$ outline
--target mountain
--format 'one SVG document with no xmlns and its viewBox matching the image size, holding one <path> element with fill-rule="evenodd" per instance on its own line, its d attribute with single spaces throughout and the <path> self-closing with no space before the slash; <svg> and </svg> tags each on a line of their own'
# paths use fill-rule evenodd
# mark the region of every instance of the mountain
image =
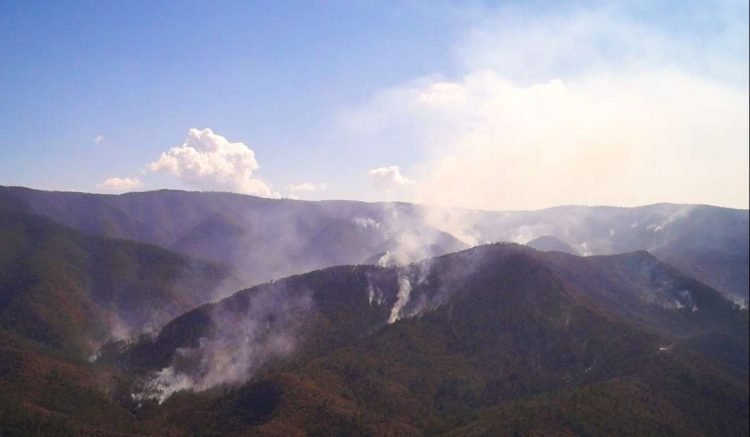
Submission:
<svg viewBox="0 0 750 437">
<path fill-rule="evenodd" d="M 145 429 L 132 414 L 111 398 L 111 391 L 119 377 L 116 372 L 70 356 L 0 328 L 0 411 L 0 433 L 5 436 L 46 435 L 127 435 L 141 431 Z"/>
<path fill-rule="evenodd" d="M 510 241 L 524 244 L 542 236 L 554 237 L 573 247 L 580 255 L 603 255 L 645 250 L 740 302 L 747 301 L 750 288 L 748 279 L 750 244 L 749 211 L 701 205 L 655 204 L 634 208 L 604 207 L 564 206 L 535 211 L 493 214 L 464 212 L 460 215 L 470 226 L 465 232 L 480 236 L 481 241 Z"/>
<path fill-rule="evenodd" d="M 225 269 L 147 244 L 89 236 L 35 215 L 0 210 L 0 328 L 50 347 L 72 351 L 79 355 L 94 352 L 104 341 L 126 338 L 135 333 L 154 330 L 178 315 L 203 303 L 221 297 L 221 291 L 237 284 Z"/>
<path fill-rule="evenodd" d="M 516 244 L 493 244 L 462 251 L 408 265 L 386 266 L 368 265 L 338 266 L 281 279 L 237 292 L 217 302 L 204 304 L 166 323 L 156 335 L 144 335 L 134 342 L 111 342 L 93 363 L 0 326 L 0 430 L 5 434 L 121 434 L 406 435 L 440 434 L 467 435 L 608 434 L 749 435 L 747 367 L 738 362 L 748 353 L 748 313 L 719 294 L 644 251 L 618 255 L 581 257 L 559 252 L 542 252 Z M 20 216 L 84 239 L 140 246 L 135 243 L 89 237 L 34 216 Z"/>
<path fill-rule="evenodd" d="M 645 251 L 639 251 L 620 255 L 579 257 L 561 253 L 551 253 L 544 257 L 544 264 L 554 270 L 569 285 L 585 292 L 587 298 L 611 314 L 615 314 L 629 323 L 666 337 L 713 357 L 746 377 L 750 364 L 749 357 L 747 311 L 738 311 L 739 307 L 715 290 L 693 279 Z"/>
<path fill-rule="evenodd" d="M 12 187 L 0 187 L 0 209 L 43 215 L 62 224 L 92 235 L 133 240 L 157 245 L 176 252 L 229 267 L 248 285 L 334 265 L 359 263 L 389 254 L 402 260 L 411 261 L 466 248 L 466 244 L 449 234 L 424 225 L 414 212 L 417 207 L 406 204 L 372 204 L 340 201 L 312 202 L 268 199 L 228 193 L 203 193 L 166 190 L 142 193 L 131 193 L 117 196 L 79 193 L 48 192 Z"/>
<path fill-rule="evenodd" d="M 575 255 L 579 254 L 572 246 L 555 237 L 544 235 L 545 236 L 538 237 L 526 243 L 526 245 L 535 249 L 546 252 L 551 251 L 555 251 L 567 253 Z"/>
<path fill-rule="evenodd" d="M 750 291 L 750 240 L 748 211 L 702 205 L 658 204 L 632 208 L 565 206 L 533 211 L 481 211 L 433 207 L 401 203 L 370 203 L 347 201 L 310 202 L 285 199 L 278 200 L 226 193 L 204 193 L 167 190 L 111 195 L 40 191 L 17 187 L 0 187 L 0 209 L 41 215 L 87 234 L 140 241 L 232 268 L 247 286 L 289 275 L 340 264 L 409 262 L 466 248 L 471 245 L 505 241 L 532 245 L 544 250 L 551 249 L 544 242 L 556 241 L 554 249 L 585 255 L 605 255 L 645 250 L 739 302 L 746 302 Z"/>
<path fill-rule="evenodd" d="M 746 368 L 736 362 L 747 356 L 748 314 L 713 290 L 643 252 L 612 256 L 583 258 L 560 253 L 542 253 L 515 244 L 483 246 L 404 267 L 341 266 L 295 276 L 238 292 L 227 299 L 195 309 L 167 324 L 158 335 L 131 345 L 114 345 L 102 358 L 102 363 L 118 362 L 123 371 L 140 376 L 122 389 L 133 401 L 128 408 L 181 425 L 184 432 L 318 434 L 430 434 L 448 432 L 464 435 L 539 433 L 748 435 L 748 392 Z M 711 351 L 696 338 L 719 335 L 729 340 Z"/>
</svg>

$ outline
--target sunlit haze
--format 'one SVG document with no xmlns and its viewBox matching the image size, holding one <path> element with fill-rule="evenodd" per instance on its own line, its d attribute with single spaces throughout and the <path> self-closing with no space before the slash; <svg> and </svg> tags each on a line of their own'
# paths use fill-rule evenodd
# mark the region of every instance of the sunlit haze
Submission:
<svg viewBox="0 0 750 437">
<path fill-rule="evenodd" d="M 707 204 L 748 208 L 748 3 L 719 0 L 684 2 L 387 2 L 214 3 L 134 2 L 105 6 L 98 2 L 50 3 L 0 2 L 0 50 L 5 68 L 0 69 L 0 123 L 5 135 L 0 151 L 0 184 L 56 190 L 114 193 L 170 188 L 236 192 L 274 198 L 392 200 L 483 209 L 533 209 L 564 204 L 631 206 L 662 202 Z"/>
</svg>

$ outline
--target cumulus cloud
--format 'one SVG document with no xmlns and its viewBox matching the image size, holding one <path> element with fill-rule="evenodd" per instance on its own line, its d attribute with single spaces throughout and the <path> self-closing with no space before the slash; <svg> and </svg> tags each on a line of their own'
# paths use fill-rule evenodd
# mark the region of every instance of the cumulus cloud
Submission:
<svg viewBox="0 0 750 437">
<path fill-rule="evenodd" d="M 327 189 L 327 184 L 324 182 L 317 183 L 307 182 L 295 184 L 290 184 L 288 187 L 288 191 L 291 193 L 308 193 L 318 191 L 323 191 Z"/>
<path fill-rule="evenodd" d="M 530 209 L 560 204 L 606 204 L 631 205 L 666 201 L 748 207 L 748 86 L 735 72 L 747 72 L 747 51 L 737 59 L 739 51 L 725 47 L 730 35 L 747 34 L 747 23 L 723 22 L 729 15 L 711 17 L 723 31 L 701 45 L 715 50 L 696 50 L 684 39 L 677 41 L 657 28 L 633 24 L 622 11 L 581 9 L 571 12 L 518 17 L 504 10 L 471 28 L 458 51 L 463 55 L 467 72 L 451 80 L 438 75 L 423 77 L 377 92 L 369 102 L 345 115 L 343 122 L 350 132 L 359 133 L 365 146 L 392 143 L 397 132 L 393 150 L 417 146 L 424 158 L 411 168 L 420 182 L 412 199 L 423 203 L 491 209 Z M 373 182 L 386 187 L 399 186 L 397 168 L 392 167 L 370 171 Z"/>
<path fill-rule="evenodd" d="M 97 184 L 97 188 L 102 191 L 112 193 L 119 193 L 131 191 L 139 188 L 143 186 L 143 184 L 138 178 L 123 178 L 113 177 L 107 179 L 101 183 Z"/>
<path fill-rule="evenodd" d="M 150 170 L 156 172 L 167 172 L 177 176 L 188 185 L 199 189 L 236 192 L 274 198 L 280 197 L 279 193 L 273 191 L 270 186 L 260 179 L 254 176 L 254 172 L 260 168 L 255 156 L 254 151 L 242 142 L 231 143 L 224 137 L 215 133 L 210 129 L 189 129 L 187 137 L 183 144 L 161 154 L 160 158 L 147 166 Z"/>
<path fill-rule="evenodd" d="M 414 181 L 402 175 L 398 166 L 387 166 L 378 168 L 370 169 L 368 173 L 369 178 L 373 186 L 378 189 L 391 190 L 415 185 Z"/>
</svg>

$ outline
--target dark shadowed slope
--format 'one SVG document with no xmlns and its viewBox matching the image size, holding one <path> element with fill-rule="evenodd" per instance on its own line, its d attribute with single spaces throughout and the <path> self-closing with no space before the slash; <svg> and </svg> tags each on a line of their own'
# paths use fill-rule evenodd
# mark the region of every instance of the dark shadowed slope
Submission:
<svg viewBox="0 0 750 437">
<path fill-rule="evenodd" d="M 170 252 L 156 246 L 127 241 L 88 236 L 38 216 L 0 211 L 0 327 L 49 346 L 90 353 L 103 341 L 157 328 L 163 323 L 200 304 L 219 297 L 220 286 L 235 286 L 226 270 Z"/>
<path fill-rule="evenodd" d="M 474 435 L 497 430 L 545 433 L 661 433 L 707 435 L 747 435 L 748 395 L 746 380 L 720 357 L 692 345 L 690 339 L 716 331 L 747 341 L 747 311 L 738 309 L 714 290 L 686 278 L 646 254 L 629 254 L 598 259 L 540 253 L 517 245 L 492 245 L 452 254 L 403 268 L 337 267 L 289 278 L 243 291 L 223 301 L 191 311 L 168 324 L 156 338 L 131 346 L 123 357 L 125 368 L 145 376 L 135 387 L 136 410 L 157 411 L 189 429 L 227 433 L 254 430 L 263 432 L 368 433 L 430 434 L 454 429 Z M 678 292 L 685 287 L 700 311 L 663 304 L 687 298 Z M 226 394 L 209 389 L 248 380 L 252 381 Z M 160 407 L 145 401 L 150 397 L 168 401 Z M 174 395 L 185 388 L 204 393 Z M 663 287 L 664 281 L 672 281 L 678 288 Z M 609 294 L 625 295 L 614 303 Z M 737 342 L 723 345 L 728 349 L 739 347 Z"/>
</svg>

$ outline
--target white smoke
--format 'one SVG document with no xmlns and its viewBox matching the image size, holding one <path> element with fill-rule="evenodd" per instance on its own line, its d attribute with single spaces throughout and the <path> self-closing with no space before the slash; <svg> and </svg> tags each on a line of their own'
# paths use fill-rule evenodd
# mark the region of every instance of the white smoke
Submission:
<svg viewBox="0 0 750 437">
<path fill-rule="evenodd" d="M 146 399 L 154 399 L 160 404 L 177 392 L 191 389 L 195 389 L 195 382 L 188 374 L 178 372 L 171 366 L 160 370 L 149 383 L 145 387 L 146 391 L 141 393 L 134 393 L 131 395 L 132 399 L 138 401 Z"/>
<path fill-rule="evenodd" d="M 651 230 L 654 232 L 662 232 L 665 228 L 674 223 L 680 220 L 688 217 L 694 208 L 692 204 L 679 207 L 675 210 L 662 219 L 659 223 L 654 223 L 647 226 L 647 230 Z"/>
<path fill-rule="evenodd" d="M 405 265 L 457 250 L 465 249 L 470 246 L 447 230 L 451 228 L 455 233 L 459 228 L 458 214 L 449 214 L 441 209 L 436 213 L 431 212 L 437 208 L 411 206 L 407 208 L 391 203 L 380 204 L 382 217 L 375 227 L 381 231 L 386 241 L 385 251 L 378 260 L 377 264 L 381 266 L 388 266 Z M 451 223 L 447 223 L 446 217 L 457 219 Z M 362 226 L 366 225 L 361 220 L 355 219 Z M 467 234 L 461 234 L 465 239 Z"/>
<path fill-rule="evenodd" d="M 455 237 L 470 246 L 486 243 L 487 241 L 483 241 L 479 232 L 474 226 L 477 219 L 478 212 L 466 209 L 452 208 L 431 207 L 424 209 L 423 220 L 426 225 L 447 233 Z"/>
<path fill-rule="evenodd" d="M 248 298 L 246 309 L 239 311 L 234 307 L 242 304 L 230 300 L 211 308 L 212 333 L 200 339 L 197 347 L 177 349 L 170 366 L 162 369 L 150 378 L 139 393 L 133 394 L 136 400 L 150 398 L 162 403 L 174 393 L 184 390 L 202 391 L 213 387 L 246 381 L 263 365 L 271 360 L 287 356 L 292 353 L 301 338 L 303 322 L 314 307 L 311 294 L 292 295 L 284 289 L 272 286 L 258 290 Z"/>
<path fill-rule="evenodd" d="M 354 217 L 352 220 L 353 223 L 365 229 L 371 228 L 376 229 L 380 228 L 380 223 L 372 218 L 366 217 Z"/>
<path fill-rule="evenodd" d="M 398 282 L 399 286 L 398 290 L 397 299 L 393 306 L 388 320 L 388 324 L 394 323 L 401 318 L 401 312 L 404 307 L 409 301 L 410 294 L 412 290 L 411 284 L 408 278 L 404 277 L 400 277 Z"/>
<path fill-rule="evenodd" d="M 429 247 L 432 242 L 429 236 L 410 231 L 404 231 L 392 236 L 391 241 L 393 248 L 385 253 L 378 261 L 378 265 L 382 266 L 405 265 L 428 257 L 432 255 L 429 251 Z"/>
<path fill-rule="evenodd" d="M 667 200 L 685 203 L 710 203 L 747 208 L 748 174 L 747 2 L 733 2 L 732 12 L 710 0 L 686 6 L 679 19 L 698 24 L 713 23 L 709 32 L 694 32 L 700 43 L 685 43 L 684 33 L 643 20 L 633 21 L 637 2 L 598 2 L 562 11 L 504 5 L 475 21 L 455 47 L 466 63 L 447 78 L 437 74 L 412 79 L 375 93 L 367 103 L 341 116 L 352 139 L 366 146 L 413 150 L 423 160 L 410 164 L 414 177 L 420 181 L 412 196 L 406 199 L 430 204 L 489 209 L 532 209 L 562 204 L 600 204 L 637 205 Z"/>
<path fill-rule="evenodd" d="M 374 302 L 378 307 L 382 304 L 384 300 L 384 295 L 382 291 L 377 286 L 373 285 L 369 277 L 368 278 L 368 285 L 367 289 L 368 297 L 368 306 L 372 306 Z"/>
<path fill-rule="evenodd" d="M 538 225 L 523 225 L 518 227 L 510 241 L 519 244 L 526 244 L 532 240 L 542 235 L 544 235 L 545 231 L 540 229 Z"/>
</svg>

